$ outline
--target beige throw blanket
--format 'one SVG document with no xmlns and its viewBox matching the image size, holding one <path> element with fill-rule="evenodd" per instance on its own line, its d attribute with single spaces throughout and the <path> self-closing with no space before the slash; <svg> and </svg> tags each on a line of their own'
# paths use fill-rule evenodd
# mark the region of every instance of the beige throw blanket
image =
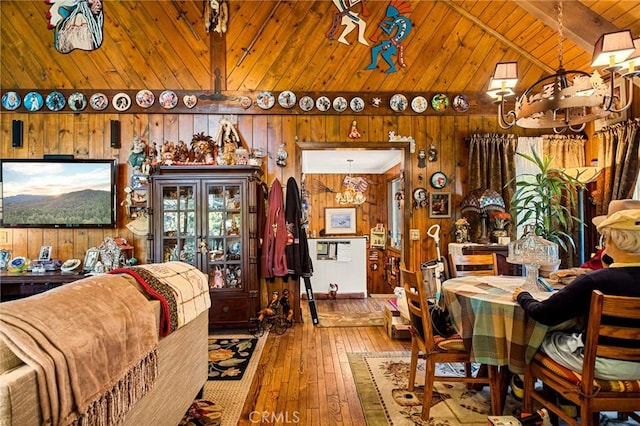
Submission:
<svg viewBox="0 0 640 426">
<path fill-rule="evenodd" d="M 210 308 L 211 302 L 207 276 L 192 265 L 179 261 L 149 264 L 117 269 L 109 273 L 116 274 L 127 274 L 134 278 L 149 297 L 160 301 L 161 307 L 160 329 L 159 334 L 164 337 L 188 323 Z"/>
<path fill-rule="evenodd" d="M 32 297 L 4 303 L 0 307 L 0 337 L 17 356 L 36 371 L 40 402 L 44 425 L 115 425 L 121 422 L 129 408 L 151 388 L 157 376 L 157 348 L 158 338 L 152 306 L 145 297 L 123 277 L 104 275 L 86 278 Z"/>
</svg>

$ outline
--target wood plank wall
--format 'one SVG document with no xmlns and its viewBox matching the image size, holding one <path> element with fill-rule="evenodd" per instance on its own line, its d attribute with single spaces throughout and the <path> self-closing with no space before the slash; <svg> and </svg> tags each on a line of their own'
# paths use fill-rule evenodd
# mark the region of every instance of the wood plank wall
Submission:
<svg viewBox="0 0 640 426">
<path fill-rule="evenodd" d="M 428 179 L 434 171 L 443 171 L 449 178 L 451 183 L 442 191 L 451 192 L 453 207 L 457 206 L 466 190 L 466 169 L 468 150 L 464 138 L 474 133 L 497 132 L 496 120 L 492 117 L 470 116 L 457 117 L 383 116 L 343 116 L 239 115 L 237 128 L 244 145 L 250 148 L 261 148 L 267 155 L 263 166 L 265 183 L 270 184 L 277 177 L 283 184 L 292 175 L 300 182 L 298 158 L 294 155 L 296 140 L 316 143 L 335 142 L 349 143 L 347 136 L 352 120 L 357 120 L 362 136 L 360 142 L 387 142 L 389 131 L 416 138 L 416 148 L 427 148 L 432 141 L 439 152 L 438 161 L 428 164 L 426 169 L 417 168 L 417 150 L 406 167 L 406 177 L 416 184 L 429 188 Z M 189 142 L 195 133 L 214 134 L 220 116 L 188 114 L 55 114 L 19 113 L 0 116 L 2 146 L 0 152 L 1 158 L 40 158 L 45 154 L 72 154 L 79 158 L 114 158 L 118 160 L 118 206 L 124 197 L 123 188 L 128 185 L 129 172 L 127 162 L 133 137 L 141 137 L 149 142 L 156 141 L 159 145 L 168 140 Z M 8 242 L 0 247 L 11 249 L 14 256 L 23 255 L 32 258 L 37 257 L 41 245 L 52 245 L 54 258 L 83 258 L 86 249 L 100 244 L 105 236 L 122 236 L 132 241 L 136 247 L 135 254 L 142 262 L 146 260 L 147 250 L 145 237 L 135 237 L 126 227 L 127 219 L 123 208 L 119 206 L 117 230 L 8 229 Z M 411 210 L 409 227 L 425 230 L 433 223 L 441 223 L 443 244 L 451 240 L 451 225 L 458 215 L 455 211 L 451 219 L 433 220 L 427 218 L 427 209 Z M 420 241 L 410 242 L 408 266 L 419 267 L 421 261 L 436 256 L 433 244 L 422 234 Z M 14 118 L 24 121 L 24 144 L 22 148 L 11 148 L 11 122 Z M 117 149 L 110 148 L 109 120 L 121 121 L 122 147 Z M 289 155 L 286 167 L 277 167 L 275 153 L 280 145 L 284 143 Z M 370 224 L 383 217 L 380 213 L 367 212 Z M 418 175 L 425 180 L 419 184 Z"/>
</svg>

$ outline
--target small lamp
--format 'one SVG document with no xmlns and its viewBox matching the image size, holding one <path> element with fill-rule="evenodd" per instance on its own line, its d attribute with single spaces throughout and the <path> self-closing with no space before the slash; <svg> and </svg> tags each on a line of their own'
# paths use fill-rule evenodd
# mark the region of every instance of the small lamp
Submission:
<svg viewBox="0 0 640 426">
<path fill-rule="evenodd" d="M 487 230 L 487 226 L 486 222 L 490 211 L 505 211 L 505 204 L 503 198 L 495 190 L 479 188 L 469 192 L 460 205 L 462 213 L 472 211 L 480 214 L 482 230 L 480 241 L 480 243 L 484 244 L 488 243 Z"/>
<path fill-rule="evenodd" d="M 515 88 L 518 80 L 517 62 L 509 62 L 505 63 L 498 63 L 496 66 L 495 71 L 490 84 L 490 89 L 498 89 L 498 88 L 502 90 Z"/>
</svg>

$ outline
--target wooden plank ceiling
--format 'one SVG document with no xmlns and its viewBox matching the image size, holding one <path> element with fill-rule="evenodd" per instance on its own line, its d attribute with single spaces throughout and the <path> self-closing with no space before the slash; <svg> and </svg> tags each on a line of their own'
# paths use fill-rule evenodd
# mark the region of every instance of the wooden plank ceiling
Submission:
<svg viewBox="0 0 640 426">
<path fill-rule="evenodd" d="M 385 14 L 389 1 L 367 0 L 366 33 L 369 47 L 357 42 L 357 29 L 347 37 L 349 45 L 336 41 L 343 27 L 339 27 L 332 41 L 326 37 L 337 7 L 329 0 L 267 1 L 229 0 L 229 28 L 223 44 L 218 34 L 205 32 L 202 0 L 161 1 L 104 1 L 104 44 L 94 52 L 74 51 L 68 54 L 58 53 L 53 46 L 53 31 L 48 29 L 46 15 L 50 6 L 41 0 L 3 0 L 0 4 L 0 55 L 0 86 L 4 89 L 49 88 L 72 89 L 162 89 L 207 91 L 215 89 L 211 69 L 217 66 L 225 71 L 227 91 L 285 90 L 323 92 L 434 92 L 463 93 L 484 92 L 496 62 L 517 60 L 521 77 L 518 87 L 522 90 L 558 67 L 557 18 L 553 2 L 464 0 L 408 1 L 413 28 L 404 42 L 406 67 L 394 73 L 385 73 L 388 67 L 380 57 L 377 70 L 364 70 L 371 60 L 372 36 Z M 636 37 L 640 37 L 640 2 L 623 0 L 565 1 L 563 19 L 566 39 L 563 44 L 564 68 L 590 70 L 591 47 L 600 33 L 615 28 L 629 28 Z M 226 55 L 210 48 L 226 44 Z M 362 6 L 358 3 L 353 10 L 362 13 Z M 225 63 L 216 63 L 217 58 L 226 58 Z"/>
</svg>

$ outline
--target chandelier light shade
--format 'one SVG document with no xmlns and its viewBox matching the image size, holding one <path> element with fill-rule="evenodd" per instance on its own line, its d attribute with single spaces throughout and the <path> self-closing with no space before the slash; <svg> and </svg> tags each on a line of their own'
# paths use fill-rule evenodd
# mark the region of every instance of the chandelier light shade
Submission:
<svg viewBox="0 0 640 426">
<path fill-rule="evenodd" d="M 591 67 L 607 66 L 612 67 L 626 60 L 635 49 L 631 33 L 628 29 L 621 31 L 609 33 L 601 35 L 594 47 Z"/>
<path fill-rule="evenodd" d="M 505 100 L 511 93 L 506 89 L 513 89 L 517 80 L 517 62 L 497 63 L 495 72 L 490 81 L 488 95 L 492 97 L 498 105 L 498 124 L 504 129 L 508 129 L 515 125 L 525 128 L 552 128 L 557 134 L 568 129 L 577 132 L 582 131 L 587 123 L 605 117 L 614 112 L 621 112 L 629 108 L 633 102 L 632 78 L 640 74 L 636 69 L 640 61 L 640 39 L 634 40 L 630 31 L 626 30 L 603 34 L 594 47 L 592 67 L 606 67 L 601 70 L 608 75 L 608 85 L 597 70 L 591 74 L 585 71 L 564 69 L 562 44 L 563 38 L 562 9 L 562 0 L 558 6 L 558 52 L 559 66 L 555 74 L 541 78 L 525 91 L 516 99 L 514 108 L 510 110 L 505 106 Z M 615 97 L 615 78 L 618 73 L 624 77 L 628 96 L 627 103 L 616 108 Z"/>
<path fill-rule="evenodd" d="M 364 193 L 367 189 L 369 183 L 363 178 L 354 178 L 351 174 L 351 166 L 354 160 L 352 159 L 348 159 L 349 167 L 349 175 L 343 179 L 343 185 L 345 188 L 342 192 L 338 192 L 335 197 L 337 203 L 341 205 L 350 204 L 360 205 L 367 201 Z"/>
</svg>

